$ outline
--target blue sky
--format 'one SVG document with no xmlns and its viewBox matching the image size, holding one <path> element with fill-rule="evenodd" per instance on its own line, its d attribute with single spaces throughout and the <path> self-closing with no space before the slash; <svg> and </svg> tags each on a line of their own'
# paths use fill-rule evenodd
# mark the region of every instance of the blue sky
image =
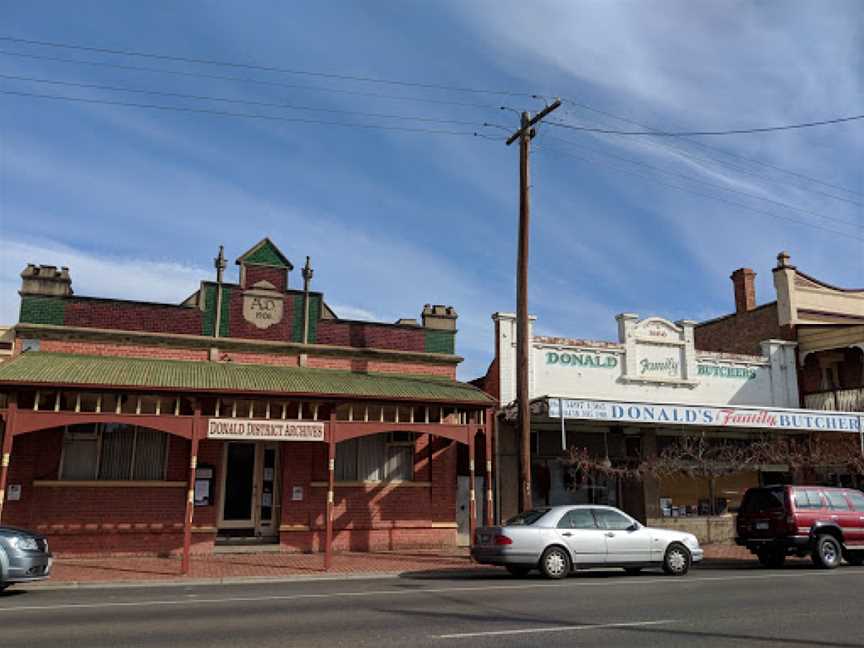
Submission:
<svg viewBox="0 0 864 648">
<path fill-rule="evenodd" d="M 346 2 L 4 2 L 0 35 L 336 74 L 516 93 L 511 95 L 451 91 L 119 56 L 0 41 L 0 74 L 252 101 L 468 122 L 464 125 L 362 117 L 50 85 L 0 78 L 0 90 L 470 132 L 481 130 L 488 138 L 264 121 L 0 95 L 0 323 L 17 320 L 19 273 L 27 262 L 69 265 L 76 293 L 178 302 L 212 274 L 211 260 L 221 243 L 232 260 L 263 236 L 270 236 L 296 264 L 312 255 L 316 287 L 341 316 L 385 320 L 418 316 L 424 302 L 453 304 L 460 313 L 458 351 L 466 357 L 460 377 L 482 375 L 493 353 L 491 312 L 513 310 L 517 193 L 517 149 L 503 145 L 504 129 L 481 127 L 486 121 L 512 128 L 518 117 L 497 107 L 538 110 L 544 102 L 525 95 L 567 98 L 553 119 L 567 124 L 633 130 L 636 126 L 578 105 L 662 129 L 727 129 L 806 121 L 864 112 L 864 5 L 859 2 L 650 2 L 518 2 L 514 0 L 368 3 Z M 838 285 L 864 288 L 864 121 L 841 126 L 687 141 L 588 134 L 546 124 L 534 142 L 531 309 L 538 317 L 538 333 L 614 339 L 614 314 L 624 311 L 703 320 L 731 310 L 731 270 L 744 265 L 757 270 L 757 299 L 772 299 L 771 271 L 777 251 L 788 250 L 799 269 Z M 21 57 L 14 53 L 255 79 L 268 84 L 137 71 Z"/>
</svg>

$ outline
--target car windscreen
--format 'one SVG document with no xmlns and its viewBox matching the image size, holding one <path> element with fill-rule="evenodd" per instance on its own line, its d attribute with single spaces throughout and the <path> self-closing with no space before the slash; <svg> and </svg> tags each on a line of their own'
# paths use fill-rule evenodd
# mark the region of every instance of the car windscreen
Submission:
<svg viewBox="0 0 864 648">
<path fill-rule="evenodd" d="M 533 509 L 521 513 L 511 518 L 506 522 L 505 526 L 529 526 L 535 523 L 548 513 L 549 509 Z"/>
<path fill-rule="evenodd" d="M 783 490 L 779 488 L 775 489 L 761 488 L 759 489 L 752 489 L 747 492 L 740 508 L 740 513 L 755 513 L 777 511 L 782 511 L 784 508 L 784 495 Z"/>
</svg>

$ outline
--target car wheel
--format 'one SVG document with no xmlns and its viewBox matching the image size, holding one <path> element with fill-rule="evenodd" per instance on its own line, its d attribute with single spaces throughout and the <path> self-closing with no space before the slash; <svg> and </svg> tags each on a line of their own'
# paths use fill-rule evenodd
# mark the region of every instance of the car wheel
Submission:
<svg viewBox="0 0 864 648">
<path fill-rule="evenodd" d="M 817 538 L 814 550 L 812 554 L 812 560 L 817 566 L 826 569 L 832 569 L 838 567 L 841 562 L 841 548 L 839 542 L 833 537 L 829 535 L 820 535 Z"/>
<path fill-rule="evenodd" d="M 624 570 L 626 574 L 633 576 L 639 575 L 642 572 L 643 568 L 641 567 L 625 567 Z"/>
<path fill-rule="evenodd" d="M 764 548 L 759 550 L 757 554 L 757 557 L 761 565 L 767 568 L 779 568 L 784 565 L 786 557 L 785 553 L 777 549 Z"/>
<path fill-rule="evenodd" d="M 524 577 L 528 575 L 531 570 L 531 567 L 520 565 L 506 565 L 505 567 L 509 574 L 515 577 Z"/>
<path fill-rule="evenodd" d="M 688 549 L 682 545 L 677 543 L 673 543 L 667 548 L 663 562 L 663 569 L 666 574 L 676 576 L 683 576 L 688 572 L 691 564 L 691 555 Z"/>
<path fill-rule="evenodd" d="M 851 565 L 855 566 L 859 566 L 864 565 L 864 552 L 860 551 L 856 551 L 852 552 L 848 552 L 845 558 L 847 562 Z"/>
<path fill-rule="evenodd" d="M 560 547 L 549 547 L 543 554 L 540 561 L 540 569 L 544 576 L 551 579 L 561 579 L 567 576 L 570 571 L 570 559 L 565 550 Z"/>
</svg>

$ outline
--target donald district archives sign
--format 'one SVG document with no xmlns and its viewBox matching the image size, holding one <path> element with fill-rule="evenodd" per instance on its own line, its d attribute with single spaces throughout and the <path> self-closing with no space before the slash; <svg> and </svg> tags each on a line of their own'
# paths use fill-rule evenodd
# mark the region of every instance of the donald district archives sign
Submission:
<svg viewBox="0 0 864 648">
<path fill-rule="evenodd" d="M 324 441 L 324 423 L 311 421 L 279 420 L 266 420 L 222 418 L 211 418 L 208 422 L 207 437 L 211 439 L 290 441 Z"/>
</svg>

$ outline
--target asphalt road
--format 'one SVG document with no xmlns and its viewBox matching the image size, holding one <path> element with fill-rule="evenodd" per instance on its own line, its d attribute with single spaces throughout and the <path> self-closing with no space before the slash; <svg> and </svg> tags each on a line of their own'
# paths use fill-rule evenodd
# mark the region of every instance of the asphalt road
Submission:
<svg viewBox="0 0 864 648">
<path fill-rule="evenodd" d="M 845 567 L 829 572 L 799 565 L 779 570 L 701 567 L 682 578 L 667 577 L 658 572 L 632 577 L 616 571 L 591 571 L 557 582 L 533 578 L 515 580 L 496 571 L 481 575 L 449 576 L 418 574 L 402 578 L 237 585 L 27 591 L 13 588 L 0 596 L 0 645 L 4 648 L 162 646 L 179 648 L 213 646 L 251 647 L 422 646 L 631 646 L 783 646 L 864 647 L 862 616 L 864 568 Z"/>
</svg>

